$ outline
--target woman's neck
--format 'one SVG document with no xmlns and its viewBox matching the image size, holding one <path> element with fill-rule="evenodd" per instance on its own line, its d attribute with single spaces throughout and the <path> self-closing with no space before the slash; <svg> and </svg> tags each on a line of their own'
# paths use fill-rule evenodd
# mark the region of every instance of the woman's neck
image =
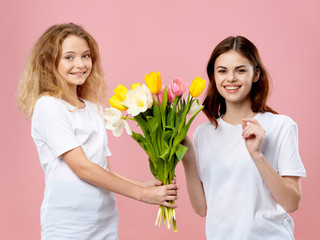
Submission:
<svg viewBox="0 0 320 240">
<path fill-rule="evenodd" d="M 247 102 L 239 104 L 228 103 L 226 106 L 226 112 L 222 117 L 223 120 L 233 125 L 237 125 L 242 123 L 242 119 L 245 118 L 253 118 L 256 114 L 251 109 L 251 101 L 247 101 Z"/>
<path fill-rule="evenodd" d="M 77 86 L 72 85 L 70 86 L 69 84 L 69 92 L 72 97 L 76 102 L 69 103 L 74 106 L 80 109 L 83 108 L 85 108 L 86 105 L 83 100 L 79 98 L 77 91 Z"/>
</svg>

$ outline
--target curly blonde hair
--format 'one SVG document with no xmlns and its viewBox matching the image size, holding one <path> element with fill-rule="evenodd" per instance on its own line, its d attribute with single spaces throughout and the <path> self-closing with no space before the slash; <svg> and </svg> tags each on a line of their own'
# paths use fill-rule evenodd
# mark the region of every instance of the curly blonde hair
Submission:
<svg viewBox="0 0 320 240">
<path fill-rule="evenodd" d="M 80 26 L 72 23 L 65 24 L 53 25 L 42 34 L 34 46 L 31 52 L 25 67 L 23 76 L 20 82 L 17 94 L 17 101 L 20 109 L 30 118 L 32 117 L 34 107 L 38 99 L 43 95 L 47 95 L 63 99 L 64 100 L 77 107 L 77 99 L 69 94 L 69 90 L 67 82 L 61 77 L 57 70 L 57 67 L 61 58 L 62 52 L 62 42 L 70 35 L 74 35 L 83 39 L 86 40 L 91 52 L 92 66 L 91 72 L 84 84 L 77 87 L 78 98 L 79 97 L 95 103 L 99 106 L 105 102 L 106 98 L 106 94 L 105 75 L 102 69 L 99 52 L 98 45 L 92 36 L 88 33 Z"/>
</svg>

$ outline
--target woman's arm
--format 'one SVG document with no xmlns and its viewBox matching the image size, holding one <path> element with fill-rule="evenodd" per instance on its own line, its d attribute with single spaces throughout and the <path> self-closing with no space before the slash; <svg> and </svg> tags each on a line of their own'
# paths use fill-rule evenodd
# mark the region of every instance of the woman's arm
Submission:
<svg viewBox="0 0 320 240">
<path fill-rule="evenodd" d="M 156 179 L 147 181 L 142 181 L 130 179 L 112 170 L 109 159 L 108 160 L 108 166 L 109 172 L 127 181 L 142 187 L 146 187 L 161 186 L 162 184 L 162 182 Z M 172 184 L 176 184 L 175 178 L 172 182 Z M 177 188 L 178 190 L 178 187 Z"/>
<path fill-rule="evenodd" d="M 101 188 L 132 198 L 136 200 L 145 202 L 150 204 L 154 204 L 161 205 L 172 208 L 176 208 L 176 205 L 170 204 L 166 201 L 173 201 L 177 199 L 177 187 L 173 184 L 161 186 L 144 188 L 126 180 L 108 171 L 96 164 L 88 160 L 85 155 L 81 147 L 77 147 L 63 154 L 62 153 L 62 157 L 67 164 L 75 173 L 79 178 L 89 183 Z"/>
<path fill-rule="evenodd" d="M 195 212 L 199 215 L 203 217 L 206 216 L 207 208 L 207 206 L 204 191 L 203 186 L 198 173 L 197 169 L 196 160 L 196 156 L 194 151 L 192 142 L 186 137 L 183 142 L 183 145 L 187 146 L 189 148 L 186 154 L 182 160 L 182 161 L 184 168 L 189 196 L 192 206 Z"/>
<path fill-rule="evenodd" d="M 292 176 L 280 176 L 270 163 L 264 156 L 260 150 L 262 142 L 264 137 L 265 131 L 261 126 L 256 119 L 243 119 L 243 131 L 242 135 L 245 140 L 246 146 L 260 174 L 267 186 L 272 195 L 277 202 L 289 213 L 294 211 L 298 209 L 301 196 L 301 192 L 300 177 Z M 253 124 L 246 124 L 251 123 Z"/>
</svg>

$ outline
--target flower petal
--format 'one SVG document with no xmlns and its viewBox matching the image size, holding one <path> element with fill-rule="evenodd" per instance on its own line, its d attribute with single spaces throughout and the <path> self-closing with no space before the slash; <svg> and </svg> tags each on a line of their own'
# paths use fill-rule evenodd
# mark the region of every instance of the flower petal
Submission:
<svg viewBox="0 0 320 240">
<path fill-rule="evenodd" d="M 135 116 L 142 112 L 144 112 L 149 108 L 151 107 L 153 103 L 152 96 L 150 90 L 147 86 L 143 84 L 142 87 L 138 86 L 133 90 L 129 90 L 127 93 L 127 98 L 126 100 L 122 102 L 122 104 L 128 107 L 127 112 L 127 113 L 133 115 L 131 116 Z"/>
<path fill-rule="evenodd" d="M 127 134 L 131 136 L 132 134 L 132 132 L 130 128 L 128 123 L 126 122 L 128 121 L 123 120 L 123 125 L 126 130 Z"/>
<path fill-rule="evenodd" d="M 123 125 L 122 124 L 117 127 L 114 127 L 112 130 L 114 136 L 118 137 L 122 135 L 123 131 Z"/>
<path fill-rule="evenodd" d="M 196 102 L 198 101 L 193 101 L 189 111 L 188 114 L 189 115 L 193 116 L 202 106 L 203 105 L 200 105 Z"/>
</svg>

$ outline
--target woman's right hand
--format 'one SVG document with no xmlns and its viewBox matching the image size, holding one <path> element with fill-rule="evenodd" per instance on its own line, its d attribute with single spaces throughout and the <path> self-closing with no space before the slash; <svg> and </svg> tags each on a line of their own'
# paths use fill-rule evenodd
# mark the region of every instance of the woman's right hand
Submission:
<svg viewBox="0 0 320 240">
<path fill-rule="evenodd" d="M 170 184 L 168 185 L 164 185 L 151 187 L 147 187 L 142 189 L 142 197 L 141 201 L 151 204 L 162 205 L 166 207 L 172 208 L 176 208 L 177 206 L 176 204 L 172 204 L 167 201 L 174 201 L 178 199 L 177 195 L 177 191 L 178 187 L 174 184 Z"/>
</svg>

